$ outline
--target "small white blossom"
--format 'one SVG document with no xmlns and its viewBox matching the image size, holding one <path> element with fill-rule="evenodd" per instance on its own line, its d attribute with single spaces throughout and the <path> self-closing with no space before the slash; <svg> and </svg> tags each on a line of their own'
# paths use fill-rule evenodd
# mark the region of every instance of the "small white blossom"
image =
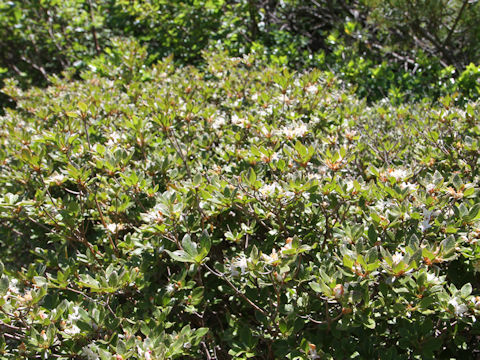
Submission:
<svg viewBox="0 0 480 360">
<path fill-rule="evenodd" d="M 302 122 L 300 122 L 297 126 L 291 125 L 287 127 L 282 128 L 279 132 L 279 134 L 284 136 L 289 139 L 293 139 L 295 138 L 302 137 L 307 133 L 308 129 L 306 125 Z"/>
<path fill-rule="evenodd" d="M 70 325 L 72 326 L 66 328 L 64 331 L 64 333 L 68 335 L 73 336 L 80 333 L 81 332 L 80 328 L 75 324 Z"/>
<path fill-rule="evenodd" d="M 222 116 L 218 116 L 214 121 L 212 125 L 212 126 L 214 129 L 218 129 L 226 124 L 226 119 Z"/>
<path fill-rule="evenodd" d="M 399 252 L 396 252 L 392 257 L 393 266 L 396 266 L 402 262 L 404 258 L 403 254 Z"/>
<path fill-rule="evenodd" d="M 476 297 L 472 299 L 473 304 L 476 309 L 480 309 L 480 297 L 478 296 L 476 296 Z"/>
<path fill-rule="evenodd" d="M 405 182 L 403 182 L 400 184 L 400 188 L 403 190 L 407 189 L 408 191 L 412 192 L 416 190 L 417 190 L 418 186 L 414 184 Z"/>
<path fill-rule="evenodd" d="M 460 316 L 468 310 L 468 307 L 463 303 L 461 303 L 457 297 L 453 297 L 455 298 L 450 299 L 448 303 L 450 305 L 454 308 L 454 312 L 456 316 Z"/>
<path fill-rule="evenodd" d="M 408 171 L 401 169 L 397 169 L 391 170 L 390 168 L 389 172 L 389 176 L 392 177 L 394 177 L 397 181 L 405 179 L 409 175 Z"/>
<path fill-rule="evenodd" d="M 165 288 L 167 292 L 168 294 L 169 292 L 169 294 L 174 292 L 175 288 L 173 284 L 171 283 L 169 283 Z"/>
<path fill-rule="evenodd" d="M 237 115 L 235 114 L 231 116 L 231 121 L 233 125 L 238 125 L 236 126 L 244 127 L 246 120 L 247 119 L 241 118 Z"/>
<path fill-rule="evenodd" d="M 66 179 L 66 178 L 67 177 L 62 174 L 55 173 L 55 174 L 49 177 L 46 181 L 49 184 L 55 184 L 59 185 L 63 183 Z"/>
<path fill-rule="evenodd" d="M 143 221 L 147 222 L 145 223 L 159 222 L 163 221 L 163 217 L 162 208 L 159 204 L 156 204 L 151 210 L 146 213 L 141 214 L 142 216 Z"/>
<path fill-rule="evenodd" d="M 107 230 L 112 233 L 116 233 L 117 229 L 117 224 L 113 223 L 107 225 Z"/>
<path fill-rule="evenodd" d="M 476 272 L 480 272 L 480 260 L 477 260 L 473 262 L 474 271 Z"/>
<path fill-rule="evenodd" d="M 230 264 L 230 275 L 233 277 L 235 277 L 239 275 L 240 274 L 234 265 L 232 261 Z"/>
<path fill-rule="evenodd" d="M 88 360 L 97 360 L 101 358 L 96 354 L 94 353 L 90 347 L 91 346 L 86 346 L 82 348 L 83 353 L 87 356 Z"/>
<path fill-rule="evenodd" d="M 436 189 L 436 185 L 432 183 L 430 183 L 426 185 L 426 191 L 430 193 L 434 192 Z"/>
<path fill-rule="evenodd" d="M 18 279 L 14 278 L 12 279 L 11 279 L 9 283 L 9 287 L 8 289 L 11 293 L 18 294 L 20 290 L 19 291 L 18 284 Z"/>
<path fill-rule="evenodd" d="M 75 321 L 80 319 L 80 315 L 79 312 L 80 307 L 78 306 L 74 306 L 73 309 L 74 312 L 70 314 L 69 313 L 68 320 L 71 321 Z"/>
<path fill-rule="evenodd" d="M 236 276 L 240 275 L 241 272 L 242 276 L 245 272 L 248 266 L 248 262 L 246 257 L 244 256 L 246 255 L 241 255 L 235 259 L 230 262 L 230 272 L 232 276 Z M 238 270 L 236 269 L 240 269 L 240 273 Z"/>
<path fill-rule="evenodd" d="M 426 209 L 424 209 L 423 212 L 423 216 L 424 218 L 422 222 L 419 227 L 422 232 L 424 232 L 433 226 L 430 225 L 430 223 L 431 217 L 433 213 L 433 211 L 430 211 Z"/>
<path fill-rule="evenodd" d="M 435 274 L 431 273 L 427 273 L 427 283 L 432 284 L 439 284 L 440 282 L 440 280 Z"/>
<path fill-rule="evenodd" d="M 274 195 L 276 190 L 278 189 L 279 190 L 280 188 L 278 184 L 279 183 L 274 182 L 273 183 L 262 186 L 259 190 L 260 193 L 264 196 L 272 196 Z"/>
<path fill-rule="evenodd" d="M 274 265 L 272 264 L 277 264 L 279 260 L 278 254 L 275 249 L 273 249 L 271 254 L 270 255 L 262 254 L 262 257 L 264 261 L 268 264 Z"/>
<path fill-rule="evenodd" d="M 305 88 L 305 89 L 308 93 L 315 94 L 318 92 L 318 87 L 314 85 L 311 85 Z"/>
</svg>

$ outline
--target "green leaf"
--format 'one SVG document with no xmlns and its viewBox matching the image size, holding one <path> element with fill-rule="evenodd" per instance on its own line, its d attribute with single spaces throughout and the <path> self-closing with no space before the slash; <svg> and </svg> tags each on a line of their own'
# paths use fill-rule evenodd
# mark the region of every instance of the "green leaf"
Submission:
<svg viewBox="0 0 480 360">
<path fill-rule="evenodd" d="M 310 282 L 309 284 L 312 289 L 313 290 L 318 293 L 322 293 L 322 289 L 320 285 L 321 284 L 319 284 L 315 282 Z"/>
<path fill-rule="evenodd" d="M 78 105 L 78 108 L 83 112 L 81 113 L 86 113 L 88 109 L 88 107 L 85 103 L 81 102 L 80 102 L 76 105 Z"/>
<path fill-rule="evenodd" d="M 468 284 L 463 285 L 460 291 L 462 297 L 465 298 L 471 294 L 472 292 L 472 285 L 470 283 L 466 283 Z"/>
<path fill-rule="evenodd" d="M 350 269 L 352 268 L 354 264 L 354 260 L 350 257 L 346 255 L 344 255 L 343 258 L 343 263 L 346 268 Z"/>
<path fill-rule="evenodd" d="M 253 168 L 249 168 L 248 173 L 248 180 L 249 184 L 253 186 L 255 184 L 257 177 L 255 171 L 254 172 Z"/>
<path fill-rule="evenodd" d="M 470 209 L 467 216 L 466 217 L 466 221 L 472 221 L 477 219 L 480 212 L 480 203 L 477 203 L 471 208 Z"/>
<path fill-rule="evenodd" d="M 210 236 L 207 231 L 208 230 L 204 230 L 200 238 L 200 244 L 202 251 L 205 251 L 207 255 L 208 254 L 211 248 L 212 241 L 211 240 Z"/>
<path fill-rule="evenodd" d="M 463 181 L 461 179 L 458 174 L 457 174 L 453 177 L 452 182 L 454 186 L 457 191 L 460 190 L 463 185 Z"/>
<path fill-rule="evenodd" d="M 279 324 L 279 329 L 283 334 L 287 333 L 288 329 L 288 327 L 286 321 L 284 319 L 280 319 Z"/>
<path fill-rule="evenodd" d="M 182 245 L 183 249 L 186 253 L 192 257 L 194 257 L 199 254 L 198 253 L 197 244 L 193 243 L 189 234 L 187 234 L 183 237 L 182 241 Z"/>
<path fill-rule="evenodd" d="M 442 256 L 445 257 L 445 256 L 450 254 L 450 253 L 455 251 L 455 246 L 456 244 L 455 239 L 451 234 L 449 237 L 444 240 L 440 243 L 442 251 Z"/>
<path fill-rule="evenodd" d="M 127 349 L 125 343 L 120 339 L 118 339 L 116 348 L 116 352 L 119 354 L 125 354 Z"/>
<path fill-rule="evenodd" d="M 196 262 L 194 258 L 194 257 L 182 250 L 178 250 L 173 252 L 166 250 L 166 251 L 172 259 L 178 261 L 182 262 L 186 262 L 195 263 Z"/>
<path fill-rule="evenodd" d="M 377 240 L 378 236 L 374 226 L 371 224 L 368 229 L 368 237 L 371 243 L 375 243 Z"/>
<path fill-rule="evenodd" d="M 295 149 L 300 156 L 301 157 L 303 158 L 307 156 L 308 155 L 308 151 L 307 149 L 301 142 L 297 141 L 296 141 L 295 145 Z"/>
<path fill-rule="evenodd" d="M 65 114 L 69 117 L 74 118 L 78 117 L 78 114 L 75 112 L 65 112 Z"/>
<path fill-rule="evenodd" d="M 0 279 L 0 296 L 1 296 L 5 295 L 9 287 L 9 280 L 6 276 L 2 276 Z"/>
</svg>

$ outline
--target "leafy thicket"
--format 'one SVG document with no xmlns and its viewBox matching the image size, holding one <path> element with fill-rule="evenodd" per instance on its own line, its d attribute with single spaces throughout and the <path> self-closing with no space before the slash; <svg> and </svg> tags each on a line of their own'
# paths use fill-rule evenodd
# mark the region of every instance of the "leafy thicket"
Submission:
<svg viewBox="0 0 480 360">
<path fill-rule="evenodd" d="M 452 97 L 441 98 L 437 105 L 427 102 L 399 106 L 387 101 L 369 105 L 355 96 L 341 80 L 321 71 L 295 72 L 247 56 L 240 58 L 205 54 L 205 68 L 177 67 L 170 58 L 146 68 L 147 50 L 133 43 L 119 42 L 81 74 L 81 80 L 52 78 L 49 88 L 24 91 L 10 80 L 4 90 L 18 105 L 0 118 L 0 250 L 0 350 L 2 358 L 155 359 L 189 358 L 242 359 L 342 359 L 474 358 L 478 349 L 480 304 L 478 274 L 480 267 L 479 138 L 479 106 L 473 102 L 457 108 Z"/>
<path fill-rule="evenodd" d="M 437 98 L 444 95 L 459 93 L 454 96 L 460 102 L 477 97 L 480 93 L 479 49 L 477 44 L 480 33 L 480 7 L 476 1 L 460 0 L 411 1 L 401 0 L 378 1 L 374 0 L 268 0 L 191 0 L 187 1 L 139 0 L 16 0 L 1 2 L 0 7 L 0 76 L 4 78 L 14 76 L 25 86 L 48 83 L 48 75 L 70 68 L 79 70 L 85 68 L 93 58 L 111 46 L 111 36 L 133 37 L 148 46 L 149 53 L 160 58 L 173 53 L 176 63 L 197 64 L 202 62 L 201 52 L 207 48 L 224 49 L 233 57 L 253 53 L 270 61 L 297 69 L 316 67 L 334 72 L 337 76 L 354 85 L 359 96 L 373 101 L 389 96 L 400 101 L 425 97 Z"/>
</svg>

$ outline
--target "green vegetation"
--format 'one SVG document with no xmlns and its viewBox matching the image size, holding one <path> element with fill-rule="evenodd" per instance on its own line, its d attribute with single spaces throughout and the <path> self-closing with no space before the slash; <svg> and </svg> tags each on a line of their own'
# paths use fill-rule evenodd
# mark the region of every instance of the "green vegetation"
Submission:
<svg viewBox="0 0 480 360">
<path fill-rule="evenodd" d="M 480 260 L 478 184 L 478 106 L 470 104 L 463 109 L 454 107 L 452 98 L 443 98 L 437 107 L 429 103 L 394 106 L 387 101 L 370 106 L 347 91 L 338 79 L 318 71 L 297 74 L 276 66 L 258 63 L 253 56 L 237 59 L 207 55 L 205 70 L 175 67 L 170 59 L 145 68 L 146 49 L 125 42 L 107 57 L 97 59 L 79 81 L 56 78 L 49 88 L 23 91 L 10 82 L 5 90 L 18 104 L 2 118 L 1 152 L 3 272 L 1 291 L 2 348 L 5 356 L 81 356 L 91 358 L 146 358 L 205 357 L 207 352 L 220 358 L 328 358 L 392 358 L 467 356 L 477 347 L 478 283 L 475 275 Z"/>
<path fill-rule="evenodd" d="M 480 174 L 479 75 L 477 39 L 480 11 L 473 1 L 270 1 L 144 1 L 34 0 L 0 2 L 0 35 L 4 114 L 0 118 L 0 358 L 87 359 L 438 359 L 473 359 L 478 357 L 480 327 L 476 319 L 480 313 Z"/>
<path fill-rule="evenodd" d="M 152 60 L 173 54 L 176 64 L 202 64 L 202 51 L 206 49 L 226 50 L 230 56 L 242 56 L 253 52 L 258 57 L 299 70 L 312 67 L 331 71 L 354 86 L 358 95 L 373 101 L 389 96 L 403 100 L 418 100 L 424 97 L 436 98 L 454 93 L 457 101 L 463 102 L 480 96 L 479 69 L 480 51 L 477 44 L 480 33 L 480 8 L 476 1 L 460 0 L 411 1 L 399 0 L 380 1 L 374 0 L 287 0 L 283 1 L 233 0 L 190 0 L 186 1 L 140 0 L 18 0 L 0 2 L 0 48 L 0 79 L 15 76 L 23 86 L 47 84 L 49 75 L 73 68 L 78 72 L 85 68 L 93 58 L 112 46 L 112 36 L 134 37 L 147 47 Z M 467 77 L 468 81 L 454 81 Z"/>
</svg>

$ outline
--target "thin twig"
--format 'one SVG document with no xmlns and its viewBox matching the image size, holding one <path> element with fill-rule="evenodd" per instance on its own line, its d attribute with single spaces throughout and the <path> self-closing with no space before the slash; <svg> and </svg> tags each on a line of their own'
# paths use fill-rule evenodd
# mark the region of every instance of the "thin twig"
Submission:
<svg viewBox="0 0 480 360">
<path fill-rule="evenodd" d="M 265 311 L 263 310 L 251 300 L 244 294 L 234 286 L 226 276 L 225 274 L 217 272 L 209 267 L 207 264 L 203 264 L 210 272 L 216 276 L 221 278 L 226 281 L 229 286 L 236 292 L 236 294 L 243 298 L 246 301 L 256 310 L 263 314 L 264 315 L 266 315 Z"/>
</svg>

